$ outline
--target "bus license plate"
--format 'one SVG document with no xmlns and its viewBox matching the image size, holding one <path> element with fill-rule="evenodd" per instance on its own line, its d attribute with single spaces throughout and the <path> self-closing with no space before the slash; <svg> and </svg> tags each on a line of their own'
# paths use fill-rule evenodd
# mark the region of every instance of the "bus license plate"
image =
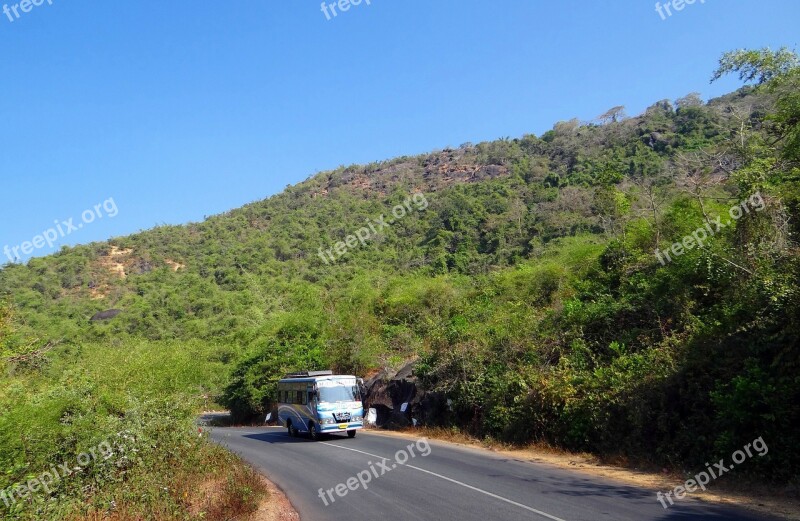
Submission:
<svg viewBox="0 0 800 521">
<path fill-rule="evenodd" d="M 349 424 L 340 424 L 338 427 L 340 430 L 347 429 L 348 425 Z"/>
</svg>

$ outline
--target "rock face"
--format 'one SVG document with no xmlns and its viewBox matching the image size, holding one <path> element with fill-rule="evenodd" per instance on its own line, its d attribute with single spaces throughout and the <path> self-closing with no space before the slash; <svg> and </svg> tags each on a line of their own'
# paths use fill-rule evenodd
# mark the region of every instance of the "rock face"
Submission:
<svg viewBox="0 0 800 521">
<path fill-rule="evenodd" d="M 95 315 L 91 317 L 90 322 L 109 320 L 114 318 L 119 315 L 122 311 L 118 309 L 112 309 L 96 313 Z"/>
<path fill-rule="evenodd" d="M 384 370 L 365 381 L 365 408 L 375 408 L 377 413 L 377 426 L 383 428 L 404 428 L 414 424 L 413 420 L 417 420 L 417 425 L 445 425 L 449 413 L 445 396 L 441 393 L 433 393 L 425 392 L 419 387 L 417 378 L 413 374 L 415 362 L 410 362 L 398 371 L 394 373 Z M 407 405 L 403 411 L 403 404 Z"/>
</svg>

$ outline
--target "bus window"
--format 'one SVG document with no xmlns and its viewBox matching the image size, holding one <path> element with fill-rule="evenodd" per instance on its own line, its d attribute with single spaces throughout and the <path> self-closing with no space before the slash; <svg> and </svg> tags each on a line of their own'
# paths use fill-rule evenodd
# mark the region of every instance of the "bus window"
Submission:
<svg viewBox="0 0 800 521">
<path fill-rule="evenodd" d="M 302 402 L 302 398 L 303 392 L 298 390 L 297 392 L 296 390 L 296 402 L 294 403 L 301 404 Z"/>
<path fill-rule="evenodd" d="M 319 398 L 321 402 L 358 401 L 361 400 L 360 392 L 358 386 L 350 386 L 339 385 L 335 386 L 328 386 L 320 388 Z"/>
</svg>

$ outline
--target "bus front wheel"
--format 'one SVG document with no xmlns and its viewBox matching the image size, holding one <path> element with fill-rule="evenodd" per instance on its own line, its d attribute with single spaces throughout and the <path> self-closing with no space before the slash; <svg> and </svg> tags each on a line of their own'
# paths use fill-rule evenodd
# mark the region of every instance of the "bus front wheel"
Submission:
<svg viewBox="0 0 800 521">
<path fill-rule="evenodd" d="M 309 432 L 311 440 L 316 441 L 318 441 L 320 437 L 319 433 L 316 429 L 314 422 L 309 422 L 308 429 L 309 427 Z"/>
<path fill-rule="evenodd" d="M 357 430 L 349 430 L 348 429 L 347 434 L 349 438 L 354 438 L 356 435 Z"/>
</svg>

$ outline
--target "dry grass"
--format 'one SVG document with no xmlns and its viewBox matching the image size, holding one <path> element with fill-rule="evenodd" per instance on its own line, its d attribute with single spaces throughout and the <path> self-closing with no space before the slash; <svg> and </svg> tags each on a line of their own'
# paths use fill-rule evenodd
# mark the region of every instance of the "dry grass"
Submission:
<svg viewBox="0 0 800 521">
<path fill-rule="evenodd" d="M 299 521 L 299 517 L 283 493 L 274 485 L 242 461 L 219 448 L 212 447 L 202 467 L 190 466 L 175 469 L 168 485 L 161 490 L 170 497 L 155 501 L 123 496 L 114 500 L 103 502 L 110 507 L 101 511 L 96 506 L 100 501 L 94 501 L 95 507 L 80 515 L 68 517 L 69 521 L 175 521 L 189 519 L 201 519 L 209 521 Z M 152 488 L 144 493 L 155 493 Z M 141 495 L 143 490 L 136 490 Z"/>
</svg>

